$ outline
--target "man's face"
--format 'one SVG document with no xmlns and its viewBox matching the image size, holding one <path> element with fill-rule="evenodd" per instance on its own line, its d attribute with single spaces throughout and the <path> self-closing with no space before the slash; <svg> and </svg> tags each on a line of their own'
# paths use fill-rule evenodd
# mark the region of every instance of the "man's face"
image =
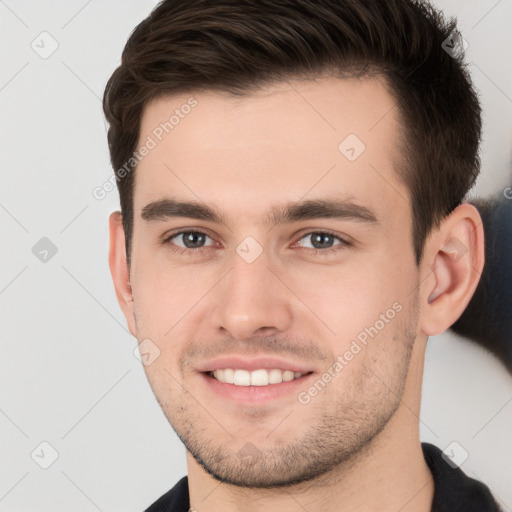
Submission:
<svg viewBox="0 0 512 512">
<path fill-rule="evenodd" d="M 151 139 L 157 142 L 139 164 L 135 178 L 131 279 L 134 317 L 129 322 L 139 341 L 145 340 L 159 356 L 144 369 L 166 417 L 197 462 L 217 478 L 237 485 L 261 487 L 308 480 L 363 452 L 400 409 L 418 325 L 417 289 L 419 278 L 412 247 L 409 193 L 396 175 L 400 123 L 393 99 L 379 81 L 327 79 L 276 85 L 242 98 L 212 93 L 187 94 L 159 99 L 144 109 L 139 146 Z M 180 210 L 164 200 L 192 203 L 215 211 L 221 219 L 197 214 L 197 209 Z M 339 203 L 337 215 L 332 204 L 293 209 L 288 217 L 277 214 L 306 201 L 333 201 Z M 178 113 L 168 134 L 161 127 L 178 109 Z M 197 103 L 191 108 L 184 107 L 192 95 Z M 227 370 L 220 373 L 221 382 L 211 375 L 214 370 Z"/>
</svg>

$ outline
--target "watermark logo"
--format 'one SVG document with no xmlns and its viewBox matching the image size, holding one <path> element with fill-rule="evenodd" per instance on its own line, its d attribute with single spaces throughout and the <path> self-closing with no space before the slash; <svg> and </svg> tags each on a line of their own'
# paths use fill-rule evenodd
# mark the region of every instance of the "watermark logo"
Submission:
<svg viewBox="0 0 512 512">
<path fill-rule="evenodd" d="M 55 448 L 47 441 L 43 441 L 32 451 L 31 456 L 35 463 L 43 469 L 47 469 L 59 458 L 59 454 Z"/>
<path fill-rule="evenodd" d="M 263 250 L 262 246 L 251 236 L 248 236 L 237 246 L 236 251 L 242 259 L 248 263 L 252 263 L 262 254 Z"/>
<path fill-rule="evenodd" d="M 442 47 L 451 57 L 456 59 L 463 58 L 468 45 L 467 41 L 463 38 L 461 34 L 458 30 L 453 30 L 450 34 L 442 43 Z"/>
<path fill-rule="evenodd" d="M 468 253 L 468 248 L 458 237 L 453 237 L 442 249 L 446 252 L 451 260 L 455 262 L 459 261 L 463 257 Z"/>
<path fill-rule="evenodd" d="M 34 52 L 38 54 L 40 58 L 44 59 L 48 59 L 58 48 L 59 44 L 55 38 L 51 34 L 46 31 L 42 31 L 31 43 L 31 47 Z"/>
<path fill-rule="evenodd" d="M 261 451 L 251 442 L 247 442 L 237 453 L 238 457 L 240 458 L 243 463 L 249 466 L 253 466 L 261 461 L 262 457 Z"/>
<path fill-rule="evenodd" d="M 465 448 L 456 441 L 452 441 L 442 452 L 442 458 L 454 469 L 459 467 L 468 459 L 469 455 Z"/>
<path fill-rule="evenodd" d="M 57 254 L 58 250 L 57 246 L 47 237 L 42 237 L 32 248 L 32 253 L 43 263 L 47 263 Z"/>
<path fill-rule="evenodd" d="M 365 151 L 366 147 L 362 140 L 358 138 L 355 134 L 351 133 L 339 144 L 338 149 L 345 158 L 351 162 L 354 162 Z"/>
<path fill-rule="evenodd" d="M 152 364 L 160 355 L 160 350 L 158 346 L 150 339 L 146 338 L 134 349 L 133 354 L 144 366 L 148 366 Z"/>
</svg>

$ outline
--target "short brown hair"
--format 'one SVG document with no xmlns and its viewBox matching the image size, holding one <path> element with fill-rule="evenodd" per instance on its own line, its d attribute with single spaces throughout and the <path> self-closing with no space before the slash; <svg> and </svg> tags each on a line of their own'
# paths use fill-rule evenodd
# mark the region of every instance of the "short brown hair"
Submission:
<svg viewBox="0 0 512 512">
<path fill-rule="evenodd" d="M 478 151 L 481 135 L 481 112 L 479 102 L 468 73 L 459 53 L 448 52 L 461 42 L 454 18 L 446 21 L 443 15 L 426 1 L 411 0 L 200 0 L 163 0 L 133 31 L 123 51 L 121 64 L 110 77 L 104 93 L 103 107 L 109 125 L 108 140 L 113 170 L 129 167 L 132 172 L 123 172 L 123 179 L 117 179 L 125 234 L 128 265 L 133 225 L 133 184 L 136 164 L 130 160 L 137 147 L 143 110 L 149 101 L 161 96 L 196 91 L 222 91 L 237 95 L 243 95 L 274 82 L 285 81 L 294 77 L 313 77 L 329 73 L 347 77 L 376 74 L 383 76 L 397 103 L 404 127 L 401 141 L 403 158 L 397 171 L 409 191 L 412 208 L 412 237 L 417 265 L 421 260 L 425 241 L 432 228 L 462 202 L 478 176 L 480 164 Z"/>
</svg>

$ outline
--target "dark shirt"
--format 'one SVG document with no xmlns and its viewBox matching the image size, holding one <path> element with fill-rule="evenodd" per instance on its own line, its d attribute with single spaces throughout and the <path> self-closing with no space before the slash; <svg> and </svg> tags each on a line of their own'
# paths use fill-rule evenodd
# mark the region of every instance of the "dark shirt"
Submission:
<svg viewBox="0 0 512 512">
<path fill-rule="evenodd" d="M 452 468 L 442 457 L 442 451 L 437 447 L 428 443 L 421 443 L 425 460 L 433 476 L 434 482 L 434 494 L 431 512 L 502 512 L 486 485 L 465 475 L 460 468 Z M 188 512 L 190 506 L 189 502 L 188 479 L 186 475 L 170 490 L 149 507 L 145 512 Z"/>
</svg>

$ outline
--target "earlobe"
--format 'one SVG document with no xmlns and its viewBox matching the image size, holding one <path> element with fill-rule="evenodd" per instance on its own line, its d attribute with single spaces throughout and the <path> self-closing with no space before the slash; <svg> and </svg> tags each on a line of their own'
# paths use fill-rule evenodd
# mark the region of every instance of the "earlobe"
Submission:
<svg viewBox="0 0 512 512">
<path fill-rule="evenodd" d="M 109 258 L 109 265 L 117 298 L 120 306 L 126 319 L 130 331 L 133 336 L 136 336 L 136 328 L 134 306 L 130 279 L 126 256 L 124 227 L 123 229 L 122 216 L 120 212 L 116 211 L 111 214 L 109 218 L 110 243 Z"/>
<path fill-rule="evenodd" d="M 429 270 L 431 277 L 426 280 L 424 292 L 425 301 L 422 318 L 422 331 L 429 336 L 440 334 L 450 327 L 460 316 L 469 302 L 475 290 L 483 270 L 484 258 L 484 242 L 482 222 L 477 210 L 472 205 L 465 203 L 454 210 L 441 224 L 436 234 L 429 239 L 425 254 L 429 254 L 430 261 Z"/>
</svg>

